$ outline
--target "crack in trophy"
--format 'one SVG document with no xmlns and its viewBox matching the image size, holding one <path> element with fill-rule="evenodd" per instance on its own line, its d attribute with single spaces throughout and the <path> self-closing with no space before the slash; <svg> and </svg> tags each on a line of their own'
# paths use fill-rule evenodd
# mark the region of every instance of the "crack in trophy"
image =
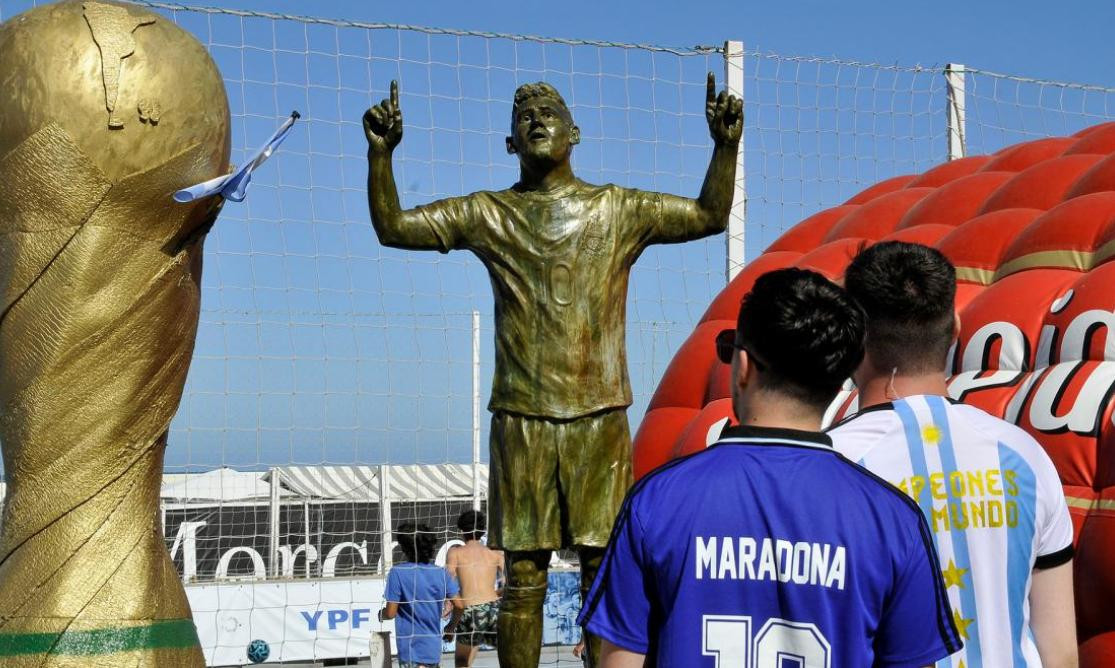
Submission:
<svg viewBox="0 0 1115 668">
<path fill-rule="evenodd" d="M 0 116 L 0 438 L 9 488 L 0 537 L 0 663 L 5 666 L 204 666 L 184 590 L 166 549 L 157 509 L 167 429 L 180 401 L 197 331 L 203 239 L 221 207 L 219 196 L 179 205 L 171 197 L 179 189 L 229 172 L 229 108 L 221 76 L 203 46 L 173 22 L 138 7 L 106 2 L 64 2 L 36 8 L 0 24 L 0 79 L 7 94 Z"/>
</svg>

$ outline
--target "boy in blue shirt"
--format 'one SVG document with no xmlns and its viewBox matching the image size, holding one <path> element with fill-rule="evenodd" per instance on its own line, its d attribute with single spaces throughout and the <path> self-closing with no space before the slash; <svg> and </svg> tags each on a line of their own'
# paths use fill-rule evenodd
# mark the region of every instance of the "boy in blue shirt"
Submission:
<svg viewBox="0 0 1115 668">
<path fill-rule="evenodd" d="M 388 574 L 385 593 L 386 605 L 381 614 L 382 619 L 396 619 L 395 628 L 398 656 L 400 668 L 431 668 L 440 665 L 443 633 L 441 626 L 442 612 L 446 599 L 452 603 L 453 615 L 445 632 L 450 634 L 459 622 L 463 608 L 456 580 L 443 568 L 433 564 L 437 535 L 425 524 L 404 523 L 397 528 L 395 536 L 407 560 L 394 566 Z"/>
<path fill-rule="evenodd" d="M 740 426 L 725 428 L 718 442 L 703 451 L 660 467 L 633 487 L 618 518 L 601 567 L 578 621 L 603 639 L 603 668 L 657 667 L 724 668 L 926 666 L 960 648 L 928 526 L 917 506 L 903 493 L 835 452 L 828 437 L 819 431 L 823 412 L 864 355 L 865 315 L 842 289 L 813 271 L 786 269 L 763 274 L 742 302 L 736 328 L 717 337 L 718 357 L 732 366 L 732 404 Z"/>
</svg>

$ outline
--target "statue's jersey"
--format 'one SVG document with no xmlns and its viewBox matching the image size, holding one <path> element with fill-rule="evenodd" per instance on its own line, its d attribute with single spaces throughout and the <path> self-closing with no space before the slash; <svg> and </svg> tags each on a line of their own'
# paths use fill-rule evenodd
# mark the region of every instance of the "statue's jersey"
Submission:
<svg viewBox="0 0 1115 668">
<path fill-rule="evenodd" d="M 999 666 L 1020 668 L 1042 665 L 1029 624 L 1029 594 L 1033 569 L 1059 566 L 1072 558 L 1072 525 L 1057 471 L 1041 446 L 1024 430 L 971 406 L 953 403 L 941 396 L 915 396 L 871 407 L 833 427 L 829 432 L 838 451 L 901 488 L 919 505 L 930 525 L 940 560 L 940 565 L 957 624 L 965 640 L 964 650 L 938 666 Z"/>
<path fill-rule="evenodd" d="M 898 490 L 835 452 L 825 434 L 784 429 L 731 427 L 708 449 L 664 465 L 639 481 L 631 490 L 618 517 L 602 565 L 578 620 L 587 630 L 623 648 L 647 655 L 647 666 L 695 668 L 742 666 L 924 666 L 960 648 L 925 521 L 915 505 Z"/>
<path fill-rule="evenodd" d="M 496 365 L 489 409 L 526 415 L 568 419 L 632 403 L 626 366 L 625 339 L 626 294 L 630 269 L 645 247 L 654 243 L 682 242 L 723 230 L 723 221 L 707 221 L 692 199 L 607 185 L 597 186 L 578 181 L 553 192 L 539 193 L 511 189 L 446 199 L 415 208 L 426 224 L 394 231 L 393 245 L 441 250 L 469 249 L 487 266 L 495 295 Z"/>
</svg>

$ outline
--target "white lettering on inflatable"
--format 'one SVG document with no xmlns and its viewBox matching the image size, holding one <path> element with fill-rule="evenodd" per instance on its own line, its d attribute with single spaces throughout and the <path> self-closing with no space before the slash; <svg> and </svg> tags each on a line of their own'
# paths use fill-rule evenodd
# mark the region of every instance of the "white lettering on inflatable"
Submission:
<svg viewBox="0 0 1115 668">
<path fill-rule="evenodd" d="M 1103 362 L 1085 365 L 1081 362 L 1069 362 L 1055 365 L 1047 370 L 1041 377 L 1032 393 L 1027 417 L 1030 424 L 1038 431 L 1054 433 L 1066 430 L 1085 435 L 1094 434 L 1106 400 L 1115 382 L 1115 362 Z M 1088 374 L 1075 398 L 1065 401 L 1065 392 L 1077 373 Z"/>
<path fill-rule="evenodd" d="M 1053 352 L 1052 348 L 1057 331 L 1054 325 L 1044 324 L 1040 332 L 1036 355 L 1036 359 L 1035 368 L 1041 368 L 1046 367 L 1054 363 Z"/>
<path fill-rule="evenodd" d="M 1018 326 L 1011 322 L 995 321 L 982 326 L 971 336 L 965 346 L 961 362 L 961 371 L 983 370 L 991 368 L 1016 371 L 1023 369 L 1028 357 L 1028 343 L 1025 336 Z M 1001 341 L 997 362 L 992 366 L 985 363 L 988 359 L 993 345 L 996 340 Z"/>
<path fill-rule="evenodd" d="M 1115 361 L 1115 313 L 1104 310 L 1094 309 L 1086 311 L 1075 317 L 1065 331 L 1061 345 L 1059 361 L 1064 362 L 1083 360 L 1087 358 L 1089 344 L 1091 337 L 1098 334 L 1097 329 L 1101 327 L 1105 329 L 1104 336 L 1104 360 Z"/>
<path fill-rule="evenodd" d="M 822 419 L 822 428 L 827 428 L 847 415 L 855 414 L 859 410 L 858 401 L 858 395 L 853 381 L 850 378 L 845 380 L 842 387 L 833 400 L 826 409 Z M 851 396 L 851 401 L 845 411 L 840 410 Z"/>
<path fill-rule="evenodd" d="M 1004 414 L 1003 419 L 1013 424 L 1018 424 L 1020 419 L 1021 412 L 1030 391 L 1039 378 L 1039 372 L 1033 372 L 1026 375 L 1018 387 L 1007 406 Z"/>
<path fill-rule="evenodd" d="M 984 324 L 969 339 L 964 348 L 959 372 L 949 380 L 948 393 L 953 399 L 962 400 L 970 391 L 1012 385 L 1021 376 L 1028 357 L 1028 343 L 1023 332 L 1013 323 L 1001 321 Z M 988 363 L 995 341 L 1000 342 L 997 362 L 993 364 Z"/>
</svg>

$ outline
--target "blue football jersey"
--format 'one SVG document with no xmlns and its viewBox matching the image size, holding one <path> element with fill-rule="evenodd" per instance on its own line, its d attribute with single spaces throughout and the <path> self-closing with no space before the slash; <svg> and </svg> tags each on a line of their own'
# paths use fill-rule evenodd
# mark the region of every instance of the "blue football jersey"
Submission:
<svg viewBox="0 0 1115 668">
<path fill-rule="evenodd" d="M 647 665 L 722 668 L 814 668 L 876 666 L 924 666 L 957 650 L 960 646 L 928 527 L 917 506 L 904 493 L 836 453 L 824 434 L 783 429 L 731 427 L 707 450 L 669 463 L 642 479 L 630 492 L 617 521 L 600 570 L 583 607 L 578 623 L 615 645 L 649 656 Z"/>
</svg>

